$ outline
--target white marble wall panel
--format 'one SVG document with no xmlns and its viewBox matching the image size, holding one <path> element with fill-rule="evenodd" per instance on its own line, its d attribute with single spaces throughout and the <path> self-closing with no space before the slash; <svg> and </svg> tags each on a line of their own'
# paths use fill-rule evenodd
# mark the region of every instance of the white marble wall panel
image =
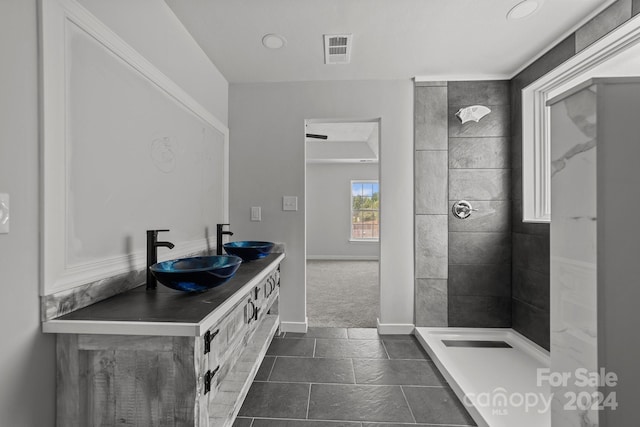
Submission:
<svg viewBox="0 0 640 427">
<path fill-rule="evenodd" d="M 552 425 L 567 427 L 598 426 L 598 414 L 595 410 L 569 407 L 571 393 L 579 394 L 585 392 L 589 395 L 597 391 L 597 387 L 579 386 L 576 382 L 576 369 L 585 368 L 590 372 L 597 372 L 597 243 L 596 144 L 596 92 L 591 88 L 587 88 L 553 105 L 551 123 L 552 197 L 551 246 L 551 371 L 571 375 L 565 383 L 552 388 L 554 399 L 552 405 Z"/>
</svg>

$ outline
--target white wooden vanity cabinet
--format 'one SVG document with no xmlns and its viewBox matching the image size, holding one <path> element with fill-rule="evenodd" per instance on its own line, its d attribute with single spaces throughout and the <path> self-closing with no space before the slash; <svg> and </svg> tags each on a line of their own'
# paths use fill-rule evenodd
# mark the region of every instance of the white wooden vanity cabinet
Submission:
<svg viewBox="0 0 640 427">
<path fill-rule="evenodd" d="M 79 311 L 44 323 L 45 332 L 57 332 L 57 425 L 61 427 L 110 426 L 145 426 L 206 427 L 231 426 L 279 324 L 277 305 L 280 284 L 279 267 L 283 254 L 271 254 L 258 274 L 244 284 L 234 284 L 239 289 L 198 323 L 165 322 L 160 319 L 146 319 L 139 321 L 83 319 Z M 189 302 L 190 295 L 176 294 L 177 300 Z M 84 316 L 100 317 L 95 309 Z M 176 305 L 177 312 L 185 308 Z M 241 282 L 247 278 L 237 277 Z"/>
</svg>

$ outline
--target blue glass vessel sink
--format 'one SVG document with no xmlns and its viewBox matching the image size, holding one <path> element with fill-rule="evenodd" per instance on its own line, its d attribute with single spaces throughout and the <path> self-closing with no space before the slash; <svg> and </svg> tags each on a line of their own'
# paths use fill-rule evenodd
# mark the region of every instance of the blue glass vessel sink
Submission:
<svg viewBox="0 0 640 427">
<path fill-rule="evenodd" d="M 218 256 L 210 256 L 194 257 L 178 259 L 156 263 L 150 267 L 152 273 L 160 283 L 170 288 L 187 292 L 201 292 L 221 285 L 228 281 L 236 272 L 242 261 L 241 257 L 220 255 Z"/>
<path fill-rule="evenodd" d="M 239 256 L 245 261 L 257 260 L 265 257 L 270 253 L 274 245 L 272 242 L 254 241 L 237 241 L 224 244 L 223 246 L 226 252 L 231 255 Z"/>
</svg>

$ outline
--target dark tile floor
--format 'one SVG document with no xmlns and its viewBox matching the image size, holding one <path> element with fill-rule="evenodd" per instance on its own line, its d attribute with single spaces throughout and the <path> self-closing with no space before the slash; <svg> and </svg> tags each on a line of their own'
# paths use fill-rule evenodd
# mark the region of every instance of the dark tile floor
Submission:
<svg viewBox="0 0 640 427">
<path fill-rule="evenodd" d="M 475 424 L 433 363 L 413 336 L 378 336 L 376 329 L 310 328 L 307 334 L 286 333 L 274 339 L 260 368 L 233 427 L 336 427 L 471 426 Z"/>
</svg>

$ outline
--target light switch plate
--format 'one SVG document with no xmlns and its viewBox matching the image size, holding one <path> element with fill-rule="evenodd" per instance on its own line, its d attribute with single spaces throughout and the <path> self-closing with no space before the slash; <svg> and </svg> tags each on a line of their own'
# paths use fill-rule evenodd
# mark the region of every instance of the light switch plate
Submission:
<svg viewBox="0 0 640 427">
<path fill-rule="evenodd" d="M 9 195 L 5 193 L 0 193 L 0 234 L 5 234 L 9 233 L 9 216 L 10 212 L 9 207 Z"/>
<path fill-rule="evenodd" d="M 298 198 L 295 196 L 283 196 L 283 211 L 297 211 L 298 209 Z"/>
<path fill-rule="evenodd" d="M 261 221 L 261 207 L 251 207 L 251 221 Z"/>
</svg>

